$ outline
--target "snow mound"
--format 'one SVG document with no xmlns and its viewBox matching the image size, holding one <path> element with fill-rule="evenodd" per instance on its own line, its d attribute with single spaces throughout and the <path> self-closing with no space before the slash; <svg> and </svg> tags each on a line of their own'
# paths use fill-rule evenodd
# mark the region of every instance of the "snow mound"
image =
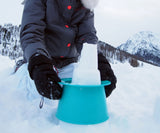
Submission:
<svg viewBox="0 0 160 133">
<path fill-rule="evenodd" d="M 117 88 L 107 100 L 108 109 L 110 117 L 108 121 L 100 124 L 82 126 L 84 125 L 75 125 L 62 122 L 57 119 L 55 115 L 57 108 L 58 101 L 54 101 L 45 99 L 43 108 L 39 110 L 39 103 L 41 99 L 37 92 L 33 81 L 29 77 L 27 69 L 27 64 L 25 64 L 13 75 L 14 62 L 5 57 L 0 56 L 0 67 L 0 87 L 0 127 L 2 133 L 15 133 L 19 132 L 26 133 L 31 132 L 48 133 L 52 132 L 57 133 L 110 133 L 159 133 L 160 129 L 159 125 L 160 123 L 160 119 L 159 115 L 160 107 L 159 100 L 160 102 L 160 93 L 159 89 L 160 83 L 159 78 L 160 68 L 150 65 L 146 64 L 142 67 L 137 68 L 133 68 L 128 64 L 120 64 L 122 63 L 111 65 L 118 79 Z"/>
</svg>

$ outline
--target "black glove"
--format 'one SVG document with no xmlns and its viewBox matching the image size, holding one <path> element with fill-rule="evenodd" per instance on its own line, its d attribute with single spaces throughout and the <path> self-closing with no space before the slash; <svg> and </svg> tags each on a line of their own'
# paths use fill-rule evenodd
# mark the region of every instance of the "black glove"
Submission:
<svg viewBox="0 0 160 133">
<path fill-rule="evenodd" d="M 52 99 L 60 99 L 62 95 L 62 89 L 60 85 L 57 83 L 61 81 L 56 72 L 54 71 L 52 61 L 47 57 L 43 55 L 39 54 L 35 54 L 30 58 L 28 68 L 30 76 L 34 81 L 38 92 L 39 92 L 39 94 L 47 98 Z"/>
<path fill-rule="evenodd" d="M 98 68 L 100 72 L 102 82 L 104 80 L 108 80 L 112 83 L 108 86 L 105 86 L 105 89 L 106 97 L 110 96 L 110 95 L 112 92 L 116 87 L 116 83 L 117 81 L 116 76 L 115 76 L 113 71 L 109 63 L 105 57 L 104 57 L 102 53 L 99 53 L 98 56 Z"/>
</svg>

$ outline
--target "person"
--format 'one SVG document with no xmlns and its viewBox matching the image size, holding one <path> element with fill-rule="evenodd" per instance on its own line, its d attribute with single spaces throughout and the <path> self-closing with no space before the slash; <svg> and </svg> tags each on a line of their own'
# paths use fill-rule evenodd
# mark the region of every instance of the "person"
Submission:
<svg viewBox="0 0 160 133">
<path fill-rule="evenodd" d="M 29 74 L 32 80 L 33 80 L 40 95 L 50 99 L 60 99 L 63 92 L 63 88 L 57 83 L 61 81 L 60 71 L 70 67 L 77 62 L 81 52 L 84 42 L 91 45 L 95 45 L 98 43 L 98 39 L 96 35 L 96 30 L 94 26 L 94 14 L 93 10 L 97 3 L 97 0 L 25 0 L 24 8 L 21 26 L 20 37 L 21 45 L 24 52 L 24 58 L 27 63 L 28 61 L 28 68 Z M 102 53 L 98 53 L 98 68 L 100 71 L 101 76 L 101 80 L 110 80 L 112 84 L 105 88 L 106 97 L 108 97 L 116 86 L 117 81 L 113 71 L 110 65 L 107 60 Z M 72 73 L 72 71 L 69 72 Z"/>
</svg>

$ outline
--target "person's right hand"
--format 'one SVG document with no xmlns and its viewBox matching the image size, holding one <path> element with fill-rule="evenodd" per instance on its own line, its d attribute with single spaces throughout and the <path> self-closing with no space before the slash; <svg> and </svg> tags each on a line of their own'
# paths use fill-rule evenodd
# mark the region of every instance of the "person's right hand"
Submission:
<svg viewBox="0 0 160 133">
<path fill-rule="evenodd" d="M 61 98 L 63 89 L 62 90 L 61 86 L 57 83 L 61 81 L 56 72 L 53 68 L 54 67 L 51 60 L 47 57 L 43 55 L 39 54 L 35 54 L 30 58 L 28 68 L 31 79 L 33 79 L 35 83 L 37 90 L 39 93 L 41 95 L 47 98 L 52 99 L 59 99 Z"/>
</svg>

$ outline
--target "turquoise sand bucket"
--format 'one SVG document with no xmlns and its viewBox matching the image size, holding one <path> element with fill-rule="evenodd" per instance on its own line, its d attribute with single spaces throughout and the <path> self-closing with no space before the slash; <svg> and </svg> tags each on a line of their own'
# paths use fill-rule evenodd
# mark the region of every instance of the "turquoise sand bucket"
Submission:
<svg viewBox="0 0 160 133">
<path fill-rule="evenodd" d="M 63 93 L 62 97 L 59 102 L 57 111 L 56 116 L 59 119 L 65 122 L 71 123 L 74 124 L 88 125 L 93 124 L 97 124 L 105 121 L 109 118 L 107 109 L 106 98 L 104 88 L 104 86 L 112 84 L 111 83 L 111 82 L 106 80 L 101 82 L 101 85 L 77 85 L 71 84 L 71 79 L 62 79 L 62 82 L 59 83 L 63 85 Z"/>
</svg>

